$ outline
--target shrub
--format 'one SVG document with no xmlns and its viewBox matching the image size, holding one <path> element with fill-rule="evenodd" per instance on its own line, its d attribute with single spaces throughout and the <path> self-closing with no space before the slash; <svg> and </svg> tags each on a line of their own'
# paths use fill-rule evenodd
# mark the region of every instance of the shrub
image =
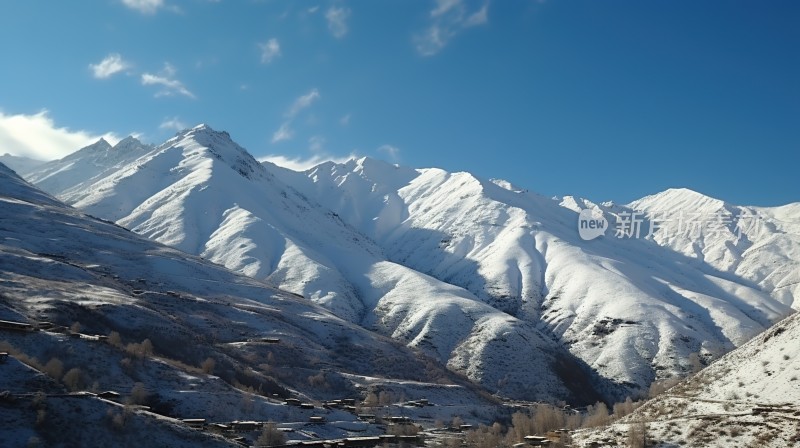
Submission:
<svg viewBox="0 0 800 448">
<path fill-rule="evenodd" d="M 84 376 L 82 371 L 78 368 L 72 368 L 64 375 L 62 381 L 70 390 L 74 391 L 78 390 L 83 387 L 84 380 Z"/>
<path fill-rule="evenodd" d="M 207 374 L 213 374 L 215 366 L 215 361 L 213 358 L 209 357 L 207 359 L 202 362 L 200 368 L 201 366 L 202 371 Z"/>
<path fill-rule="evenodd" d="M 326 389 L 330 388 L 330 386 L 324 373 L 325 372 L 320 372 L 316 375 L 310 376 L 307 378 L 309 386 Z"/>
<path fill-rule="evenodd" d="M 130 394 L 129 399 L 130 404 L 138 405 L 142 405 L 146 403 L 150 394 L 142 382 L 137 382 L 133 387 Z"/>
<path fill-rule="evenodd" d="M 121 347 L 122 343 L 120 334 L 116 331 L 111 331 L 109 334 L 108 339 L 108 343 L 113 346 L 117 347 Z"/>
<path fill-rule="evenodd" d="M 62 378 L 64 367 L 63 362 L 56 358 L 51 358 L 44 367 L 43 372 L 49 376 L 57 381 Z"/>
<path fill-rule="evenodd" d="M 126 347 L 126 351 L 130 354 L 138 358 L 143 358 L 147 356 L 152 356 L 153 352 L 153 344 L 149 339 L 145 339 L 140 343 L 129 343 Z"/>
</svg>

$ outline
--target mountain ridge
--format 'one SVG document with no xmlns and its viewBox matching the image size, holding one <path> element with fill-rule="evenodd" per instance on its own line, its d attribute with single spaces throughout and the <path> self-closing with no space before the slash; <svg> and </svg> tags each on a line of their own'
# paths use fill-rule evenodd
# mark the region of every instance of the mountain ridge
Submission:
<svg viewBox="0 0 800 448">
<path fill-rule="evenodd" d="M 578 238 L 576 210 L 587 206 L 601 208 L 613 226 L 636 206 L 652 209 L 659 203 L 641 202 L 625 206 L 574 199 L 547 198 L 498 180 L 483 180 L 469 173 L 450 173 L 441 169 L 410 169 L 366 157 L 341 163 L 326 162 L 301 173 L 264 163 L 252 166 L 255 160 L 225 134 L 200 126 L 179 133 L 141 158 L 109 173 L 84 173 L 92 185 L 81 197 L 68 192 L 51 191 L 71 204 L 137 232 L 305 296 L 344 318 L 423 350 L 491 389 L 502 383 L 497 393 L 542 398 L 566 393 L 550 367 L 527 373 L 525 365 L 491 365 L 493 360 L 506 358 L 503 340 L 522 338 L 510 345 L 522 357 L 547 366 L 561 356 L 575 356 L 600 376 L 592 381 L 610 397 L 641 393 L 654 379 L 687 373 L 690 353 L 699 352 L 708 363 L 791 312 L 795 291 L 790 287 L 772 297 L 775 287 L 791 280 L 798 240 L 792 232 L 775 231 L 759 243 L 765 253 L 747 259 L 752 266 L 762 266 L 769 257 L 786 259 L 786 272 L 778 277 L 746 278 L 694 253 L 684 253 L 664 240 L 604 237 L 588 242 Z M 779 213 L 793 217 L 793 207 L 762 211 L 767 220 Z M 228 168 L 217 169 L 215 160 L 225 162 Z M 531 381 L 539 385 L 524 393 Z"/>
</svg>

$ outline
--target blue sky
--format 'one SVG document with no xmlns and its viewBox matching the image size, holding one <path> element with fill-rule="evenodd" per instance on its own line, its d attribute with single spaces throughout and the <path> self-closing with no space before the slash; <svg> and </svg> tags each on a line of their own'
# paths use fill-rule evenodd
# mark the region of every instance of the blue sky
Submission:
<svg viewBox="0 0 800 448">
<path fill-rule="evenodd" d="M 56 158 L 104 134 L 113 139 L 133 133 L 148 142 L 160 143 L 179 129 L 203 122 L 229 133 L 255 156 L 302 168 L 318 161 L 366 155 L 415 167 L 437 167 L 503 179 L 548 196 L 573 194 L 595 200 L 624 202 L 671 187 L 686 187 L 738 204 L 777 205 L 800 200 L 800 2 L 789 1 L 368 0 L 353 1 L 205 0 L 106 0 L 78 1 L 11 0 L 0 3 L 0 46 L 4 60 L 0 74 L 0 153 Z"/>
</svg>

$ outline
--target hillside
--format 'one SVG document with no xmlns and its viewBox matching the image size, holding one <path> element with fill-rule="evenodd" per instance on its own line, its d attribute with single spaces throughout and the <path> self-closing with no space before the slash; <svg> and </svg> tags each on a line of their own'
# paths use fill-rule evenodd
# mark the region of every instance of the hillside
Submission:
<svg viewBox="0 0 800 448">
<path fill-rule="evenodd" d="M 800 336 L 800 314 L 794 314 L 690 378 L 648 402 L 632 414 L 610 427 L 578 431 L 572 437 L 580 443 L 587 444 L 593 441 L 610 440 L 614 443 L 626 443 L 630 428 L 640 428 L 645 421 L 647 434 L 652 446 L 720 447 L 737 446 L 787 447 L 800 445 L 800 345 L 796 342 Z"/>
<path fill-rule="evenodd" d="M 16 331 L 7 324 L 0 325 L 0 351 L 11 355 L 0 360 L 0 393 L 0 414 L 4 423 L 0 438 L 24 443 L 34 436 L 48 446 L 124 446 L 146 434 L 155 445 L 181 446 L 200 443 L 204 446 L 231 446 L 230 440 L 190 431 L 177 418 L 201 418 L 226 423 L 236 420 L 276 421 L 298 429 L 292 436 L 300 440 L 313 437 L 303 431 L 311 415 L 324 416 L 330 424 L 313 427 L 321 437 L 346 437 L 354 427 L 359 433 L 382 433 L 378 427 L 357 421 L 353 413 L 319 407 L 321 400 L 352 397 L 360 402 L 370 391 L 395 390 L 395 400 L 425 397 L 438 404 L 443 416 L 472 412 L 479 420 L 486 410 L 496 411 L 496 404 L 483 398 L 477 388 L 447 372 L 443 367 L 397 343 L 337 317 L 315 303 L 144 238 L 114 224 L 82 214 L 31 186 L 0 164 L 0 320 L 18 322 L 33 326 Z M 117 391 L 122 397 L 111 401 L 85 394 L 69 395 L 69 391 Z M 317 403 L 311 410 L 282 404 L 288 397 Z M 131 401 L 149 406 L 150 410 L 120 406 Z"/>
<path fill-rule="evenodd" d="M 600 394 L 611 401 L 643 393 L 654 380 L 689 373 L 693 352 L 706 364 L 746 341 L 792 311 L 798 238 L 793 212 L 797 205 L 761 210 L 771 232 L 756 242 L 762 256 L 742 252 L 737 268 L 686 252 L 656 238 L 614 238 L 615 217 L 639 207 L 672 207 L 666 199 L 621 206 L 595 204 L 576 198 L 546 198 L 498 180 L 483 180 L 469 173 L 452 173 L 439 169 L 410 169 L 363 157 L 343 164 L 325 163 L 301 174 L 257 161 L 226 134 L 203 125 L 183 131 L 145 154 L 120 157 L 104 165 L 83 164 L 81 170 L 60 177 L 56 167 L 77 166 L 76 160 L 51 162 L 49 183 L 82 179 L 80 188 L 52 189 L 42 179 L 37 185 L 88 213 L 110 220 L 135 232 L 306 297 L 348 321 L 422 351 L 500 395 L 528 399 L 593 401 Z M 580 208 L 599 208 L 608 215 L 612 229 L 602 238 L 584 242 L 576 232 Z M 71 155 L 77 160 L 98 160 L 88 148 Z M 780 275 L 772 275 L 777 260 L 784 260 Z M 36 182 L 40 175 L 32 171 L 27 178 Z"/>
</svg>

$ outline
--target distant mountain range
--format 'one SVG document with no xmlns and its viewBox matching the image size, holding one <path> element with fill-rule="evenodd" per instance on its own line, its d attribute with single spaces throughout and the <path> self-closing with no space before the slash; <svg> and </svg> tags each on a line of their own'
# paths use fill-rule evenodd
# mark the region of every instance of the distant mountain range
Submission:
<svg viewBox="0 0 800 448">
<path fill-rule="evenodd" d="M 686 189 L 669 190 L 625 205 L 592 203 L 575 197 L 547 198 L 500 181 L 436 169 L 411 169 L 364 157 L 339 164 L 327 162 L 301 173 L 257 161 L 226 134 L 202 125 L 183 131 L 156 147 L 128 138 L 113 147 L 103 140 L 57 161 L 18 169 L 28 181 L 88 214 L 114 222 L 141 235 L 300 295 L 350 324 L 423 353 L 498 395 L 523 399 L 580 401 L 615 400 L 644 392 L 654 380 L 685 374 L 691 369 L 690 354 L 697 353 L 704 364 L 713 361 L 799 308 L 800 286 L 800 203 L 771 208 L 734 206 Z M 589 209 L 605 220 L 605 236 L 585 241 L 578 232 L 580 211 Z"/>
</svg>

